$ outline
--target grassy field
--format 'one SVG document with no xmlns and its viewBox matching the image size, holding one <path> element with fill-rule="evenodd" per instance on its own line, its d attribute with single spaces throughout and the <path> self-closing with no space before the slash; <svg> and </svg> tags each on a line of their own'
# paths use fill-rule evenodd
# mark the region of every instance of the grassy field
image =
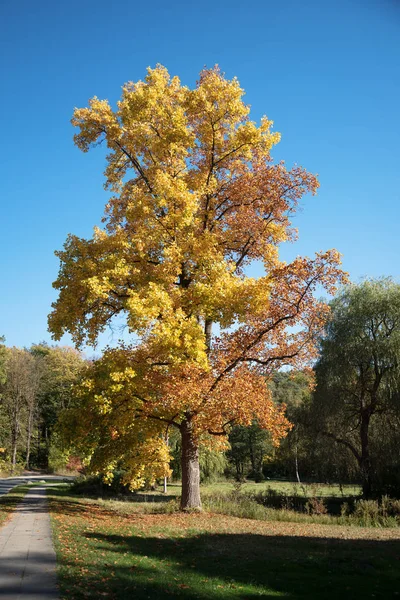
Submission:
<svg viewBox="0 0 400 600">
<path fill-rule="evenodd" d="M 361 487 L 354 485 L 345 485 L 316 483 L 308 484 L 300 484 L 293 482 L 274 480 L 269 480 L 261 483 L 255 483 L 252 481 L 247 481 L 241 485 L 241 492 L 248 493 L 264 492 L 271 488 L 278 494 L 294 496 L 295 495 L 307 497 L 312 497 L 316 496 L 325 498 L 330 497 L 336 498 L 353 496 L 357 497 L 361 495 Z M 157 501 L 168 498 L 170 499 L 180 497 L 181 493 L 181 486 L 179 482 L 174 482 L 167 485 L 167 494 L 165 495 L 161 486 L 157 486 L 155 490 L 151 491 L 137 493 L 132 499 L 139 501 L 147 502 Z M 216 483 L 201 485 L 201 493 L 203 498 L 208 495 L 217 493 L 228 494 L 232 492 L 237 484 L 233 481 L 224 480 Z M 107 486 L 104 486 L 105 493 L 107 493 Z"/>
<path fill-rule="evenodd" d="M 190 514 L 148 514 L 141 512 L 138 504 L 131 514 L 117 513 L 105 504 L 99 505 L 94 501 L 70 495 L 68 488 L 55 488 L 51 493 L 51 513 L 59 566 L 62 599 L 74 600 L 108 598 L 112 600 L 163 598 L 210 599 L 249 599 L 253 598 L 324 599 L 398 598 L 400 590 L 400 529 L 371 529 L 295 523 L 253 521 L 212 513 Z"/>
<path fill-rule="evenodd" d="M 273 480 L 268 480 L 260 483 L 255 483 L 252 481 L 247 481 L 242 484 L 241 489 L 244 493 L 249 492 L 261 492 L 265 491 L 269 488 L 280 494 L 289 495 L 297 495 L 310 497 L 315 496 L 328 497 L 357 496 L 361 494 L 361 486 L 345 485 L 341 487 L 337 484 L 309 483 L 301 484 L 296 482 L 292 482 Z M 223 481 L 212 484 L 203 484 L 201 487 L 203 495 L 219 492 L 228 493 L 233 489 L 234 481 Z M 170 494 L 175 494 L 180 496 L 181 488 L 180 484 L 171 484 L 168 488 Z"/>
</svg>

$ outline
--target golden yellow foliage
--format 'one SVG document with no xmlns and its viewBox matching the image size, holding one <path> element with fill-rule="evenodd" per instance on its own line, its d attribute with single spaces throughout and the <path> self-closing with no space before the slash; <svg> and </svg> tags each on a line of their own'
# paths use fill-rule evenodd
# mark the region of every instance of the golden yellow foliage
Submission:
<svg viewBox="0 0 400 600">
<path fill-rule="evenodd" d="M 204 433 L 224 436 L 232 422 L 249 423 L 255 417 L 278 441 L 290 427 L 282 412 L 272 404 L 265 377 L 283 364 L 300 368 L 315 358 L 315 337 L 323 324 L 327 308 L 312 296 L 317 284 L 333 293 L 336 283 L 344 280 L 339 254 L 334 250 L 318 254 L 314 259 L 299 258 L 287 266 L 279 260 L 278 246 L 297 237 L 290 222 L 300 198 L 308 192 L 315 193 L 319 185 L 316 177 L 299 167 L 288 170 L 283 163 L 273 164 L 269 153 L 281 136 L 272 131 L 272 121 L 264 117 L 259 125 L 249 119 L 249 110 L 237 79 L 227 80 L 217 67 L 202 71 L 195 90 L 185 87 L 161 65 L 149 70 L 145 80 L 125 85 L 115 111 L 106 100 L 92 99 L 88 108 L 76 109 L 71 123 L 78 129 L 74 142 L 85 152 L 103 141 L 108 147 L 105 187 L 113 194 L 106 207 L 103 229 L 96 228 L 92 239 L 86 240 L 70 235 L 60 253 L 61 269 L 55 285 L 60 295 L 49 318 L 50 329 L 58 339 L 68 330 L 77 344 L 92 343 L 116 315 L 125 314 L 129 330 L 142 338 L 141 346 L 107 350 L 84 387 L 91 414 L 114 427 L 110 441 L 142 439 L 155 451 L 163 426 L 189 427 L 191 439 L 196 446 Z M 265 275 L 257 279 L 246 277 L 246 267 L 257 260 L 264 265 Z M 220 335 L 211 343 L 211 324 L 218 324 Z M 139 459 L 132 459 L 135 468 L 140 479 Z"/>
</svg>

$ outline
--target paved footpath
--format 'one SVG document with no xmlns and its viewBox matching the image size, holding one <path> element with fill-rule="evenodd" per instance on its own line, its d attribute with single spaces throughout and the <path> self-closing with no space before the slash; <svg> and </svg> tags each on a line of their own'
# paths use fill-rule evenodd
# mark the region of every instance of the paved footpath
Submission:
<svg viewBox="0 0 400 600">
<path fill-rule="evenodd" d="M 11 518 L 0 530 L 0 600 L 58 600 L 59 596 L 56 575 L 56 557 L 52 541 L 50 521 L 47 506 L 46 491 L 45 487 L 34 486 L 28 493 L 16 509 Z"/>
<path fill-rule="evenodd" d="M 34 473 L 30 473 L 22 475 L 13 477 L 4 478 L 0 478 L 0 496 L 7 493 L 16 486 L 21 485 L 27 484 L 29 482 L 33 483 L 44 482 L 41 480 L 62 481 L 72 481 L 76 478 L 73 476 L 64 476 L 50 475 L 44 474 L 38 475 Z"/>
</svg>

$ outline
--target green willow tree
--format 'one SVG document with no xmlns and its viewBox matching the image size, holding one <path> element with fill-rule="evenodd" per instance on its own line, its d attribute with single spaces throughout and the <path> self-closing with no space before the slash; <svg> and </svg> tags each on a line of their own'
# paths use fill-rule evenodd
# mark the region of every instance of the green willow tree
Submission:
<svg viewBox="0 0 400 600">
<path fill-rule="evenodd" d="M 349 285 L 331 302 L 331 316 L 321 343 L 321 356 L 316 367 L 317 387 L 310 410 L 316 427 L 325 436 L 348 449 L 357 461 L 361 477 L 364 497 L 368 497 L 377 491 L 374 478 L 374 464 L 382 450 L 375 444 L 376 456 L 371 455 L 371 431 L 382 425 L 382 419 L 392 416 L 393 424 L 398 427 L 398 417 L 400 381 L 400 285 L 388 279 L 366 281 L 359 285 Z"/>
</svg>

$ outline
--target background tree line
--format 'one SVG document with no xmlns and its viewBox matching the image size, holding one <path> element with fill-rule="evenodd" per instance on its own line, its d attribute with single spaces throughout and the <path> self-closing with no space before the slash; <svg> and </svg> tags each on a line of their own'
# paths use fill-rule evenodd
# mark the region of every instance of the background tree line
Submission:
<svg viewBox="0 0 400 600">
<path fill-rule="evenodd" d="M 279 446 L 275 447 L 269 432 L 262 429 L 255 419 L 250 427 L 238 426 L 232 428 L 229 435 L 229 449 L 219 453 L 203 446 L 200 452 L 200 468 L 202 481 L 211 481 L 225 475 L 241 480 L 252 478 L 256 481 L 279 477 L 302 481 L 361 483 L 365 497 L 385 494 L 400 496 L 400 286 L 388 278 L 346 286 L 331 303 L 331 314 L 323 335 L 319 341 L 320 355 L 313 372 L 293 371 L 276 372 L 269 383 L 275 404 L 286 404 L 286 414 L 293 427 Z M 37 344 L 28 349 L 6 348 L 3 339 L 0 348 L 0 447 L 14 469 L 18 462 L 25 466 L 46 468 L 65 465 L 68 455 L 57 431 L 58 418 L 66 409 L 79 403 L 73 391 L 83 378 L 86 363 L 78 352 L 71 348 Z M 171 434 L 169 439 L 174 477 L 180 478 L 180 438 Z M 74 430 L 70 430 L 68 438 L 73 439 Z"/>
<path fill-rule="evenodd" d="M 31 467 L 47 469 L 56 467 L 62 460 L 62 452 L 60 442 L 55 433 L 55 427 L 61 411 L 69 407 L 73 399 L 72 388 L 79 380 L 85 362 L 78 351 L 68 347 L 50 346 L 44 343 L 32 345 L 29 349 L 5 346 L 3 337 L 0 349 L 0 469 L 15 472 L 23 467 L 29 470 Z"/>
<path fill-rule="evenodd" d="M 254 424 L 253 431 L 237 428 L 231 432 L 229 457 L 237 478 L 255 472 L 257 478 L 282 476 L 297 479 L 345 483 L 360 482 L 365 497 L 385 494 L 400 496 L 400 286 L 389 279 L 382 279 L 348 286 L 331 302 L 331 315 L 320 343 L 320 356 L 314 368 L 314 389 L 309 388 L 312 381 L 306 373 L 276 373 L 271 384 L 275 402 L 287 404 L 287 416 L 294 426 L 278 449 L 273 449 L 268 438 Z M 260 456 L 264 452 L 261 474 L 253 459 L 255 439 Z"/>
</svg>

